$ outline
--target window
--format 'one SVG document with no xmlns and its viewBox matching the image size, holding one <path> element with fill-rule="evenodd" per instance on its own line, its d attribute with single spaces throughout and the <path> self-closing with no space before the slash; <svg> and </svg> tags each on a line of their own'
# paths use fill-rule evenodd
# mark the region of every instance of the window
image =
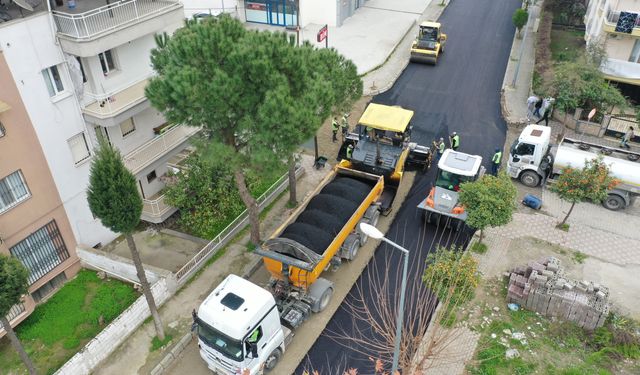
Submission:
<svg viewBox="0 0 640 375">
<path fill-rule="evenodd" d="M 147 182 L 150 183 L 157 178 L 155 170 L 151 172 L 145 177 L 147 178 Z"/>
<path fill-rule="evenodd" d="M 90 154 L 89 148 L 84 133 L 80 133 L 68 140 L 68 143 L 71 150 L 74 162 L 76 165 L 89 158 Z"/>
<path fill-rule="evenodd" d="M 82 61 L 80 57 L 77 56 L 75 57 L 80 67 L 80 70 L 82 75 L 83 83 L 87 83 L 87 80 L 86 73 L 85 73 Z"/>
<path fill-rule="evenodd" d="M 20 260 L 29 271 L 29 283 L 32 284 L 64 261 L 69 258 L 69 254 L 65 244 L 55 221 L 53 220 L 14 246 L 10 248 L 11 254 Z"/>
<path fill-rule="evenodd" d="M 67 278 L 64 272 L 62 272 L 33 292 L 31 295 L 35 302 L 38 303 L 42 301 L 46 297 L 50 294 L 67 280 Z"/>
<path fill-rule="evenodd" d="M 113 54 L 111 50 L 108 50 L 98 55 L 102 69 L 104 75 L 106 76 L 112 71 L 116 70 L 116 66 L 114 60 Z"/>
<path fill-rule="evenodd" d="M 135 131 L 135 125 L 133 121 L 133 118 L 129 118 L 120 124 L 120 129 L 123 137 Z"/>
<path fill-rule="evenodd" d="M 64 88 L 60 74 L 57 66 L 52 66 L 42 71 L 45 83 L 47 87 L 50 97 L 57 95 L 63 91 L 64 91 Z"/>
<path fill-rule="evenodd" d="M 531 144 L 521 143 L 516 147 L 515 154 L 521 156 L 529 155 L 533 155 L 534 154 L 535 146 Z"/>
<path fill-rule="evenodd" d="M 13 173 L 0 180 L 0 213 L 4 212 L 26 199 L 29 198 L 30 194 L 21 172 L 20 170 Z"/>
<path fill-rule="evenodd" d="M 6 130 L 4 126 L 0 120 L 0 138 L 5 136 L 6 134 Z"/>
</svg>

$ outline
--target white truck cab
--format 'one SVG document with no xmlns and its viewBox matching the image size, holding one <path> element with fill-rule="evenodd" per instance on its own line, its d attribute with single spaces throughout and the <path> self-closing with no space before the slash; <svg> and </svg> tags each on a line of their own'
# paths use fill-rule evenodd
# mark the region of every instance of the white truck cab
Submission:
<svg viewBox="0 0 640 375">
<path fill-rule="evenodd" d="M 540 125 L 528 125 L 525 128 L 511 146 L 507 167 L 507 173 L 513 178 L 518 178 L 525 186 L 534 187 L 539 185 L 549 166 L 545 161 L 550 150 L 550 146 L 551 128 Z"/>
<path fill-rule="evenodd" d="M 273 296 L 266 290 L 238 276 L 231 274 L 202 302 L 194 316 L 194 328 L 197 332 L 200 355 L 215 374 L 240 374 L 248 368 L 250 375 L 259 374 L 261 370 L 272 370 L 285 350 L 285 339 L 291 337 L 291 331 L 281 325 L 279 312 Z"/>
</svg>

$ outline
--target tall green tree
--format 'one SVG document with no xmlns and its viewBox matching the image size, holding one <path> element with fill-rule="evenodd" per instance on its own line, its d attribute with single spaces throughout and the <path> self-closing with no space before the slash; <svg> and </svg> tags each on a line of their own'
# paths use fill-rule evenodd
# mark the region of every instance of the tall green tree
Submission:
<svg viewBox="0 0 640 375">
<path fill-rule="evenodd" d="M 522 28 L 525 26 L 528 20 L 528 11 L 522 8 L 517 8 L 512 16 L 512 21 L 518 32 L 518 37 L 520 37 Z"/>
<path fill-rule="evenodd" d="M 28 289 L 28 271 L 18 259 L 0 254 L 0 321 L 1 325 L 5 330 L 12 345 L 19 355 L 31 375 L 37 374 L 35 367 L 25 350 L 6 316 L 12 307 L 20 302 L 23 295 L 27 293 Z"/>
<path fill-rule="evenodd" d="M 586 201 L 590 201 L 600 203 L 606 199 L 608 194 L 607 191 L 613 189 L 620 181 L 614 178 L 609 175 L 609 167 L 603 160 L 603 156 L 599 156 L 591 160 L 586 160 L 583 168 L 579 168 L 565 167 L 561 169 L 561 173 L 554 184 L 551 185 L 550 190 L 558 194 L 561 199 L 571 203 L 570 209 L 558 227 L 563 227 L 573 210 L 576 203 Z"/>
<path fill-rule="evenodd" d="M 100 219 L 103 225 L 115 232 L 124 234 L 131 254 L 142 289 L 153 318 L 157 335 L 160 340 L 164 340 L 164 330 L 151 289 L 144 270 L 143 265 L 132 234 L 139 223 L 143 205 L 142 199 L 138 192 L 135 178 L 129 170 L 127 170 L 118 151 L 103 141 L 97 150 L 91 166 L 89 186 L 87 196 L 90 209 L 94 216 Z"/>
<path fill-rule="evenodd" d="M 283 161 L 292 160 L 290 156 L 299 145 L 314 134 L 331 112 L 352 102 L 361 96 L 362 84 L 354 64 L 332 49 L 317 49 L 307 43 L 297 47 L 290 44 L 284 33 L 259 32 L 246 30 L 240 22 L 225 15 L 196 23 L 190 22 L 152 51 L 151 62 L 158 75 L 152 79 L 146 89 L 146 95 L 154 106 L 162 111 L 169 121 L 205 128 L 209 141 L 200 151 L 203 156 L 213 158 L 230 166 L 243 202 L 247 208 L 251 225 L 251 240 L 255 245 L 260 242 L 258 205 L 247 187 L 246 176 L 249 170 L 260 171 L 272 168 Z"/>
<path fill-rule="evenodd" d="M 478 243 L 482 243 L 483 237 L 483 231 L 488 227 L 495 227 L 504 225 L 510 222 L 514 211 L 516 207 L 515 202 L 517 191 L 510 178 L 502 170 L 497 176 L 485 175 L 479 179 L 473 182 L 469 182 L 461 184 L 459 199 L 464 206 L 468 214 L 466 222 L 469 226 L 480 230 L 480 237 Z"/>
</svg>

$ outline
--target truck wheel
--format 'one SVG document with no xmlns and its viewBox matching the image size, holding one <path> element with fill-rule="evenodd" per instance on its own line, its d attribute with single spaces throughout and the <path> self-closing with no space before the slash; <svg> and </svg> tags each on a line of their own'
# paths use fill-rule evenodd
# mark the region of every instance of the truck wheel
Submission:
<svg viewBox="0 0 640 375">
<path fill-rule="evenodd" d="M 343 259 L 352 260 L 357 256 L 358 250 L 361 245 L 360 243 L 361 239 L 357 234 L 351 233 L 344 242 L 341 249 L 340 255 Z"/>
<path fill-rule="evenodd" d="M 330 301 L 333 294 L 333 289 L 331 288 L 327 288 L 323 293 L 320 299 L 318 304 L 316 313 L 319 312 L 323 311 L 328 305 Z"/>
<path fill-rule="evenodd" d="M 264 369 L 268 372 L 272 370 L 276 366 L 280 359 L 282 354 L 280 350 L 281 349 L 276 348 L 269 356 L 266 360 L 264 365 Z"/>
<path fill-rule="evenodd" d="M 519 178 L 522 184 L 523 184 L 528 187 L 535 187 L 539 185 L 541 177 L 536 172 L 529 170 L 528 170 L 523 172 L 522 173 Z"/>
<path fill-rule="evenodd" d="M 380 213 L 377 206 L 373 206 L 368 209 L 367 214 L 366 213 L 364 218 L 359 222 L 364 222 L 369 224 L 375 227 L 379 219 Z M 368 236 L 360 230 L 359 225 L 358 226 L 357 231 L 360 239 L 359 244 L 360 246 L 364 246 L 368 240 Z"/>
<path fill-rule="evenodd" d="M 613 194 L 609 194 L 606 199 L 602 203 L 605 208 L 615 211 L 625 207 L 625 202 L 623 198 L 617 195 Z"/>
</svg>

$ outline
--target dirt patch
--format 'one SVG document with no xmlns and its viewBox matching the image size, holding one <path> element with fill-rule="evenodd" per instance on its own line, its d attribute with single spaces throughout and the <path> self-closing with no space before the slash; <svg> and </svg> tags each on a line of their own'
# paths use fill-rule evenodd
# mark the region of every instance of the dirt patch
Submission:
<svg viewBox="0 0 640 375">
<path fill-rule="evenodd" d="M 550 2 L 546 2 L 544 4 L 537 35 L 535 57 L 535 73 L 540 77 L 545 84 L 549 83 L 553 77 L 551 53 L 551 35 L 553 15 Z"/>
</svg>

